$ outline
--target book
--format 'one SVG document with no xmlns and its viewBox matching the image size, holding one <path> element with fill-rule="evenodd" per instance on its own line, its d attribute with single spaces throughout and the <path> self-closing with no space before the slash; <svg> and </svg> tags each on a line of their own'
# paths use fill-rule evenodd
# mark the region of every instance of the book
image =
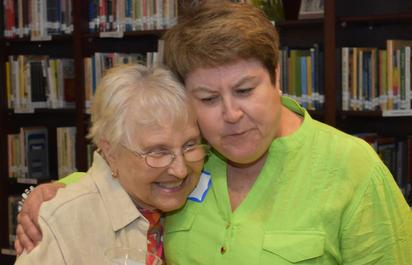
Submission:
<svg viewBox="0 0 412 265">
<path fill-rule="evenodd" d="M 341 83 L 342 95 L 341 100 L 342 98 L 341 106 L 342 110 L 346 111 L 349 110 L 349 103 L 350 99 L 349 92 L 350 87 L 349 82 L 349 53 L 350 47 L 342 47 L 341 50 Z"/>
<path fill-rule="evenodd" d="M 379 57 L 378 61 L 379 67 L 378 71 L 379 75 L 379 89 L 378 87 L 379 94 L 379 98 L 380 108 L 382 111 L 386 111 L 388 102 L 387 97 L 388 93 L 387 70 L 387 51 L 385 50 L 379 50 Z"/>
<path fill-rule="evenodd" d="M 33 108 L 45 108 L 47 104 L 47 75 L 45 70 L 44 72 L 45 66 L 45 61 L 47 58 L 33 58 L 28 60 L 28 67 L 30 70 L 29 78 L 31 83 L 29 84 L 31 92 L 31 103 Z"/>
<path fill-rule="evenodd" d="M 407 138 L 407 160 L 406 179 L 406 189 L 405 194 L 406 192 L 406 198 L 410 206 L 411 204 L 412 206 L 412 135 L 409 135 Z"/>
<path fill-rule="evenodd" d="M 61 58 L 62 70 L 63 87 L 62 98 L 63 98 L 62 107 L 74 108 L 75 106 L 75 92 L 76 94 L 75 81 L 74 60 L 69 58 L 63 58 L 62 60 Z"/>
<path fill-rule="evenodd" d="M 396 155 L 397 148 L 396 150 L 396 142 L 395 138 L 391 137 L 381 137 L 377 139 L 377 153 L 394 177 L 396 178 L 397 174 Z"/>
<path fill-rule="evenodd" d="M 13 248 L 14 246 L 14 242 L 16 239 L 17 219 L 20 196 L 16 196 L 14 195 L 8 197 L 8 225 L 8 240 L 9 246 Z"/>
<path fill-rule="evenodd" d="M 322 18 L 324 15 L 324 0 L 301 0 L 300 3 L 300 7 L 299 12 L 298 19 L 309 19 Z"/>
<path fill-rule="evenodd" d="M 389 39 L 386 41 L 387 57 L 387 76 L 388 100 L 387 109 L 389 110 L 398 109 L 397 103 L 401 103 L 399 97 L 399 102 L 397 102 L 397 98 L 398 94 L 400 78 L 400 49 L 403 47 L 412 46 L 412 40 Z M 409 87 L 409 92 L 411 89 Z M 399 52 L 396 51 L 399 50 Z"/>
<path fill-rule="evenodd" d="M 48 152 L 49 148 L 48 141 L 48 131 L 46 127 L 25 127 L 21 129 L 21 134 L 24 140 L 24 146 L 26 158 L 27 170 L 27 174 L 29 178 L 42 179 L 46 179 L 50 178 L 49 171 L 49 156 Z"/>
<path fill-rule="evenodd" d="M 57 135 L 57 149 L 58 173 L 58 177 L 60 178 L 64 177 L 73 172 L 77 171 L 76 166 L 75 152 L 76 138 L 76 127 L 56 127 Z"/>
</svg>

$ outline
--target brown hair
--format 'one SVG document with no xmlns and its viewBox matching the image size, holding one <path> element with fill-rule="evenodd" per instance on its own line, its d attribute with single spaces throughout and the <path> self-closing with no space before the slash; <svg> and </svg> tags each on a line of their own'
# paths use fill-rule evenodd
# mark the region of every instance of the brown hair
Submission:
<svg viewBox="0 0 412 265">
<path fill-rule="evenodd" d="M 248 4 L 239 4 L 226 1 L 207 1 L 186 11 L 185 15 L 179 19 L 179 23 L 167 31 L 163 37 L 165 44 L 165 63 L 180 79 L 183 83 L 189 73 L 199 67 L 217 67 L 241 59 L 249 59 L 253 58 L 259 60 L 264 66 L 270 74 L 272 82 L 275 83 L 275 72 L 278 63 L 279 49 L 279 39 L 278 34 L 274 27 L 262 11 Z"/>
</svg>

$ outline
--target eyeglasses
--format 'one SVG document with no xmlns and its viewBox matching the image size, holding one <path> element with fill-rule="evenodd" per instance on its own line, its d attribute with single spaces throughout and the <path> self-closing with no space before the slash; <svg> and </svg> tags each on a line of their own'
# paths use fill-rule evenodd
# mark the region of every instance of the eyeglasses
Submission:
<svg viewBox="0 0 412 265">
<path fill-rule="evenodd" d="M 144 158 L 146 163 L 149 167 L 156 168 L 160 168 L 169 166 L 173 162 L 178 155 L 172 151 L 168 150 L 161 151 L 157 151 L 145 153 L 140 153 L 136 151 L 132 150 L 125 146 L 126 145 L 121 144 L 121 146 L 138 157 Z M 187 162 L 196 162 L 200 161 L 205 158 L 208 154 L 210 150 L 210 146 L 206 144 L 200 144 L 184 147 L 181 153 Z"/>
</svg>

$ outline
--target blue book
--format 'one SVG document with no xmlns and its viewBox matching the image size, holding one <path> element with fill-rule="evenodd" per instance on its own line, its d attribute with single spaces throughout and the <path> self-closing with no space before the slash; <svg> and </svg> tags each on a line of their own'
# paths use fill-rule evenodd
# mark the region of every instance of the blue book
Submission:
<svg viewBox="0 0 412 265">
<path fill-rule="evenodd" d="M 48 132 L 46 127 L 27 127 L 21 129 L 24 135 L 27 166 L 28 172 L 28 177 L 38 179 L 49 179 L 50 177 L 49 171 L 48 136 Z"/>
<path fill-rule="evenodd" d="M 307 70 L 306 55 L 305 57 L 304 55 L 300 57 L 300 61 L 301 71 L 300 70 L 301 76 L 301 96 L 300 101 L 301 105 L 305 108 L 307 108 L 308 104 L 307 97 L 308 93 L 307 92 Z"/>
<path fill-rule="evenodd" d="M 131 0 L 125 0 L 125 31 L 128 32 L 133 30 L 132 23 L 132 7 Z"/>
</svg>

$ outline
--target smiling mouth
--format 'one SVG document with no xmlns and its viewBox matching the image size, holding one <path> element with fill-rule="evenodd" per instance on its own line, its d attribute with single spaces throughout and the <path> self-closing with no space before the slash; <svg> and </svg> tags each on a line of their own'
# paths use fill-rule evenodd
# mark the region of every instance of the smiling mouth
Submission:
<svg viewBox="0 0 412 265">
<path fill-rule="evenodd" d="M 161 188 L 165 190 L 172 191 L 174 191 L 181 188 L 184 185 L 185 181 L 188 178 L 186 178 L 183 180 L 176 181 L 170 182 L 155 182 L 156 185 Z"/>
</svg>

